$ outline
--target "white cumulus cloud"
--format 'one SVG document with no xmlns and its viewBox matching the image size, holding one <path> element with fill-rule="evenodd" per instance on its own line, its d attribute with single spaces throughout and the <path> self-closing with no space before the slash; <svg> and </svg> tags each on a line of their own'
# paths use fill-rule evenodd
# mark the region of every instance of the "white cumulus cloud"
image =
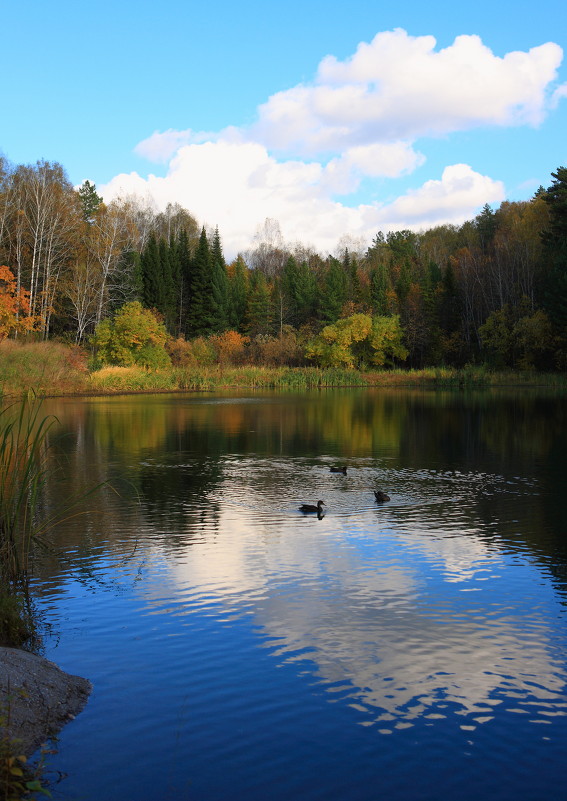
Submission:
<svg viewBox="0 0 567 801">
<path fill-rule="evenodd" d="M 440 135 L 486 125 L 540 124 L 549 105 L 547 87 L 555 78 L 563 56 L 562 49 L 554 43 L 547 43 L 524 52 L 513 52 L 499 58 L 475 35 L 458 36 L 450 47 L 435 52 L 436 39 L 431 36 L 411 37 L 402 29 L 377 34 L 371 43 L 361 43 L 353 56 L 343 62 L 329 55 L 321 63 L 313 85 L 301 85 L 275 94 L 259 108 L 259 120 L 252 130 L 255 138 L 271 148 L 310 155 L 371 143 L 413 140 L 422 136 Z"/>
<path fill-rule="evenodd" d="M 118 175 L 100 190 L 106 200 L 133 193 L 151 197 L 159 209 L 176 201 L 193 213 L 200 223 L 219 227 L 227 257 L 250 247 L 257 226 L 269 217 L 279 221 L 285 240 L 313 246 L 323 253 L 334 251 L 341 235 L 370 242 L 378 230 L 421 229 L 445 223 L 459 223 L 474 216 L 483 204 L 501 202 L 505 196 L 503 184 L 463 163 L 446 166 L 435 179 L 422 182 L 388 202 L 359 203 L 349 196 L 373 182 L 389 180 L 388 193 L 391 198 L 394 179 L 412 174 L 425 162 L 422 140 L 480 127 L 538 125 L 566 94 L 565 84 L 557 86 L 557 71 L 563 56 L 560 46 L 550 42 L 523 52 L 511 52 L 499 58 L 474 35 L 458 36 L 450 46 L 437 50 L 434 36 L 410 36 L 405 30 L 378 33 L 370 43 L 362 42 L 352 56 L 342 61 L 330 55 L 322 59 L 313 81 L 273 94 L 258 110 L 257 121 L 246 129 L 230 126 L 217 133 L 171 130 L 157 131 L 136 146 L 137 153 L 153 161 L 169 164 L 166 176 Z"/>
<path fill-rule="evenodd" d="M 378 231 L 426 227 L 447 222 L 461 222 L 474 214 L 479 205 L 504 200 L 504 188 L 501 183 L 479 174 L 466 165 L 447 166 L 440 180 L 427 182 L 420 189 L 411 191 L 389 204 L 362 204 L 352 207 L 339 203 L 329 195 L 327 169 L 317 162 L 290 161 L 278 162 L 261 144 L 218 142 L 183 146 L 172 161 L 166 177 L 149 176 L 146 180 L 135 173 L 117 176 L 101 190 L 106 200 L 131 194 L 150 195 L 161 209 L 169 202 L 178 202 L 195 214 L 200 222 L 219 226 L 226 254 L 230 258 L 250 246 L 257 226 L 267 217 L 279 220 L 285 241 L 297 241 L 313 246 L 323 253 L 333 252 L 340 236 L 345 234 L 365 238 L 368 244 Z"/>
</svg>

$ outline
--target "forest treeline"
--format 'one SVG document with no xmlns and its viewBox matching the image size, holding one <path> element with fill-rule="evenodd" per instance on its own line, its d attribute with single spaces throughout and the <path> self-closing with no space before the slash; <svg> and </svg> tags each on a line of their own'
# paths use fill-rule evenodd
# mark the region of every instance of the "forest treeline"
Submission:
<svg viewBox="0 0 567 801">
<path fill-rule="evenodd" d="M 169 357 L 180 362 L 194 343 L 220 342 L 265 363 L 368 366 L 398 363 L 413 367 L 483 363 L 499 368 L 563 370 L 567 367 L 567 168 L 558 167 L 547 189 L 542 186 L 530 201 L 502 203 L 496 210 L 486 205 L 475 218 L 460 225 L 444 225 L 421 231 L 378 231 L 365 252 L 352 248 L 324 257 L 302 244 L 286 245 L 274 220 L 266 220 L 248 251 L 226 264 L 219 231 L 200 227 L 191 212 L 174 203 L 159 213 L 146 201 L 133 195 L 105 204 L 89 180 L 75 191 L 61 164 L 44 161 L 16 167 L 0 156 L 0 339 L 9 336 L 83 344 L 99 343 L 102 352 L 125 308 L 136 311 L 151 310 L 167 335 Z"/>
</svg>

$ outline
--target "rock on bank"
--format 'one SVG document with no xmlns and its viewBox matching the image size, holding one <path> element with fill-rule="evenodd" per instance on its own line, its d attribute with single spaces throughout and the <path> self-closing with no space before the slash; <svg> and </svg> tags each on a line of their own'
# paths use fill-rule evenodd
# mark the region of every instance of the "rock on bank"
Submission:
<svg viewBox="0 0 567 801">
<path fill-rule="evenodd" d="M 18 740 L 18 750 L 29 757 L 43 742 L 57 734 L 64 725 L 75 717 L 83 708 L 92 690 L 92 684 L 84 678 L 65 673 L 51 661 L 31 653 L 14 648 L 0 647 L 0 732 Z"/>
</svg>

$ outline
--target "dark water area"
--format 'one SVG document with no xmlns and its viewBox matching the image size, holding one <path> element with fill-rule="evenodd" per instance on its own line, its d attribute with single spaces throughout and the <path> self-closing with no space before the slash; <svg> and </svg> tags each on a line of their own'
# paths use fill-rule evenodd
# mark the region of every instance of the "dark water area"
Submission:
<svg viewBox="0 0 567 801">
<path fill-rule="evenodd" d="M 63 731 L 48 764 L 52 776 L 65 775 L 51 790 L 63 801 L 269 800 L 438 801 L 540 801 L 565 794 L 567 738 L 567 396 L 534 390 L 441 393 L 358 389 L 298 394 L 253 393 L 164 395 L 52 400 L 44 407 L 60 421 L 50 434 L 53 465 L 42 502 L 46 510 L 96 482 L 107 482 L 82 511 L 56 529 L 54 550 L 37 564 L 33 592 L 44 624 L 43 653 L 67 671 L 88 677 L 95 687 L 86 709 Z M 302 515 L 298 506 L 324 500 L 324 516 Z M 389 493 L 389 503 L 375 503 L 376 489 Z M 346 476 L 329 470 L 347 464 Z"/>
</svg>

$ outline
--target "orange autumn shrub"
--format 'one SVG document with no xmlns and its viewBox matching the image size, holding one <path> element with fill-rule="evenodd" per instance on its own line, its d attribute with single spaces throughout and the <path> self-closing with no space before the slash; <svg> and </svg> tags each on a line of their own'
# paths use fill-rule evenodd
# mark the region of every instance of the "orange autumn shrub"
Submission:
<svg viewBox="0 0 567 801">
<path fill-rule="evenodd" d="M 209 366 L 215 363 L 216 359 L 216 350 L 207 338 L 200 337 L 187 341 L 182 336 L 175 339 L 172 338 L 166 342 L 165 348 L 174 367 L 186 367 Z"/>
<path fill-rule="evenodd" d="M 249 342 L 249 337 L 244 336 L 233 330 L 229 330 L 210 337 L 210 341 L 217 353 L 217 360 L 220 365 L 239 365 L 244 362 L 247 354 L 247 346 Z"/>
<path fill-rule="evenodd" d="M 18 291 L 15 277 L 9 268 L 5 265 L 0 265 L 0 342 L 12 334 L 29 332 L 37 329 L 40 321 L 39 317 L 30 316 L 29 292 L 21 287 Z"/>
</svg>

